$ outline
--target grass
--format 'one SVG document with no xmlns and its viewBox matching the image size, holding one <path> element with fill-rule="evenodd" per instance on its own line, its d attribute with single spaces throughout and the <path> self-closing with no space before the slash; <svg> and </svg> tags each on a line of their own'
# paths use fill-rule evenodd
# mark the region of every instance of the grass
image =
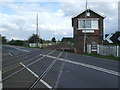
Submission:
<svg viewBox="0 0 120 90">
<path fill-rule="evenodd" d="M 98 54 L 92 53 L 88 54 L 90 53 L 83 53 L 82 55 L 90 56 L 100 58 L 108 59 L 113 60 L 120 61 L 120 57 L 116 57 L 112 55 L 108 56 Z"/>
</svg>

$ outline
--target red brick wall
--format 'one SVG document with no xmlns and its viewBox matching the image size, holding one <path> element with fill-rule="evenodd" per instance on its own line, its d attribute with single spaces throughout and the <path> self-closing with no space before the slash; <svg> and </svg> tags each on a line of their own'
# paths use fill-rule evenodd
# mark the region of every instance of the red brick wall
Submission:
<svg viewBox="0 0 120 90">
<path fill-rule="evenodd" d="M 83 52 L 84 37 L 84 33 L 82 33 L 82 30 L 78 30 L 78 19 L 83 18 L 85 18 L 85 13 L 83 13 L 73 18 L 72 19 L 72 24 L 74 32 L 74 50 L 76 53 L 80 53 Z M 98 21 L 99 25 L 99 30 L 94 30 L 94 33 L 87 33 L 86 36 L 87 34 L 86 39 L 87 44 L 90 44 L 94 41 L 99 44 L 102 43 L 103 37 L 103 20 L 104 18 L 97 14 L 91 11 L 90 10 L 91 16 L 86 18 L 99 18 L 99 23 Z"/>
</svg>

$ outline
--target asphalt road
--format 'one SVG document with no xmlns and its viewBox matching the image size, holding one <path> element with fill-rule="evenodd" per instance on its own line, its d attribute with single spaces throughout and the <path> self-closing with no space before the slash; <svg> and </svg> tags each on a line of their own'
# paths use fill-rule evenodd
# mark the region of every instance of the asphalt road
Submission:
<svg viewBox="0 0 120 90">
<path fill-rule="evenodd" d="M 0 81 L 0 84 L 2 84 L 2 88 L 26 88 L 30 90 L 32 90 L 36 88 L 46 88 L 50 89 L 57 88 L 119 88 L 118 82 L 120 74 L 119 72 L 119 68 L 118 61 L 109 60 L 80 55 L 66 52 L 62 51 L 52 50 L 36 49 L 32 48 L 27 48 L 11 46 L 2 46 L 2 51 L 3 49 L 2 56 L 3 56 L 2 61 L 2 81 Z"/>
</svg>

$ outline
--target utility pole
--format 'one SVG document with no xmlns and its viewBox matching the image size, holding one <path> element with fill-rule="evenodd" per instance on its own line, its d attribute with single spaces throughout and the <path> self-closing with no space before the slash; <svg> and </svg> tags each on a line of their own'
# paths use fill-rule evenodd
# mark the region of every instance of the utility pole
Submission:
<svg viewBox="0 0 120 90">
<path fill-rule="evenodd" d="M 38 30 L 38 15 L 37 13 L 36 20 L 36 32 L 37 38 L 38 36 L 36 43 L 36 44 L 38 48 L 38 43 L 39 43 L 38 39 L 39 39 Z"/>
<path fill-rule="evenodd" d="M 86 4 L 85 11 L 85 26 L 84 39 L 84 47 L 83 45 L 84 49 L 84 54 L 86 51 L 86 23 L 87 19 L 86 21 L 87 17 L 87 0 L 86 0 Z"/>
</svg>

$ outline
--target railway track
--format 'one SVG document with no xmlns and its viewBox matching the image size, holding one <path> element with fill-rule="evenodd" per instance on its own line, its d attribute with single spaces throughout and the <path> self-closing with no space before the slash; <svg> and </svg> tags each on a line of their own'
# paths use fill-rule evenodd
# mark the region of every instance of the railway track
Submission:
<svg viewBox="0 0 120 90">
<path fill-rule="evenodd" d="M 41 81 L 43 80 L 43 79 L 53 66 L 56 62 L 59 57 L 60 57 L 64 50 L 54 59 L 54 60 L 44 71 L 40 76 L 39 75 L 33 84 L 32 82 L 32 84 L 29 88 L 29 90 L 34 90 L 32 89 L 36 88 L 37 84 Z M 49 89 L 53 89 L 53 87 L 47 85 L 47 86 Z"/>
<path fill-rule="evenodd" d="M 117 87 L 117 80 L 120 75 L 120 73 L 109 68 L 103 68 L 101 64 L 101 68 L 100 66 L 96 64 L 96 65 L 86 62 L 82 62 L 82 58 L 85 61 L 85 59 L 87 60 L 88 58 L 84 56 L 81 56 L 83 57 L 77 55 L 68 53 L 63 49 L 59 51 L 55 50 L 53 51 L 47 50 L 43 50 L 43 53 L 40 49 L 40 52 L 35 52 L 37 51 L 19 57 L 19 60 L 15 60 L 14 64 L 9 66 L 10 67 L 4 68 L 4 69 L 2 73 L 2 79 L 0 82 L 0 86 L 4 87 L 3 88 L 3 90 L 9 89 L 9 88 L 13 90 L 22 89 L 32 90 L 36 89 L 45 88 L 54 90 L 57 88 L 62 88 L 85 87 L 92 87 L 90 88 L 99 87 L 109 87 L 111 86 L 112 88 Z M 98 59 L 93 58 L 93 59 L 97 60 Z M 117 63 L 112 63 L 115 64 Z"/>
<path fill-rule="evenodd" d="M 35 53 L 33 53 L 31 52 L 23 55 L 16 56 L 17 58 L 15 59 L 15 61 L 13 61 L 13 58 L 8 59 L 6 61 L 2 61 L 2 65 L 3 65 L 2 73 L 3 73 L 12 69 L 12 68 L 14 68 L 20 65 L 20 64 L 19 62 L 28 62 L 34 59 L 34 58 L 38 58 L 40 55 L 39 54 L 40 52 L 35 52 Z M 8 65 L 6 65 L 6 61 L 8 61 L 7 63 L 8 63 Z M 10 60 L 12 60 L 12 62 Z M 44 54 L 45 54 L 45 53 Z M 10 65 L 11 64 L 11 65 Z M 5 66 L 4 65 L 5 65 Z M 7 66 L 7 67 L 6 66 Z M 5 68 L 4 68 L 5 67 Z"/>
<path fill-rule="evenodd" d="M 48 85 L 45 81 L 42 80 L 48 73 L 55 64 L 56 63 L 58 58 L 63 54 L 64 50 L 60 52 L 59 53 L 56 57 L 57 58 L 53 58 L 55 59 L 44 69 L 40 75 L 38 75 L 33 71 L 30 69 L 28 68 L 38 62 L 42 59 L 44 60 L 44 58 L 51 54 L 55 53 L 56 50 L 50 52 L 48 53 L 49 52 L 45 53 L 47 54 L 43 53 L 45 55 L 38 54 L 38 55 L 29 60 L 19 62 L 19 65 L 18 63 L 12 66 L 5 70 L 3 70 L 3 76 L 6 76 L 4 74 L 8 73 L 6 72 L 12 72 L 10 71 L 16 68 L 17 67 L 21 67 L 16 71 L 11 73 L 2 79 L 2 81 L 0 81 L 0 83 L 4 83 L 5 82 L 16 75 L 25 70 L 25 69 L 29 72 L 36 78 L 34 82 L 28 87 L 26 87 L 30 89 L 28 90 L 32 90 L 39 84 L 37 83 L 41 83 L 39 82 L 43 83 L 47 88 L 52 89 L 53 89 L 56 84 L 54 84 L 59 82 L 57 81 L 56 80 L 58 79 L 55 79 L 55 83 L 54 81 L 53 86 Z M 57 78 L 60 77 L 58 73 L 57 75 Z M 34 59 L 36 58 L 38 60 L 31 60 L 33 59 L 34 58 Z M 61 70 L 59 70 L 58 72 L 59 74 Z M 6 88 L 4 86 L 3 84 L 3 88 Z M 38 56 L 42 56 L 39 58 L 38 57 Z M 25 59 L 27 59 L 26 57 Z M 33 62 L 30 62 L 31 61 Z M 63 68 L 63 65 L 62 66 Z"/>
</svg>

